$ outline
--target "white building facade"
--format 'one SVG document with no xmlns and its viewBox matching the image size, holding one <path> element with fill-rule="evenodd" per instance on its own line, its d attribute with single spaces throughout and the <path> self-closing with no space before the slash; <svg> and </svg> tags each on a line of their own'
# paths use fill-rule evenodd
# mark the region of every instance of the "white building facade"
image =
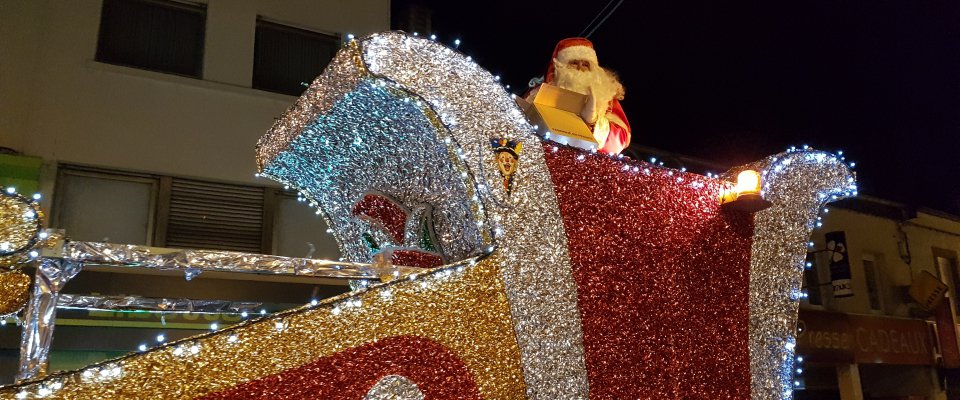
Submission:
<svg viewBox="0 0 960 400">
<path fill-rule="evenodd" d="M 266 180 L 255 178 L 254 146 L 258 140 L 351 35 L 359 36 L 390 29 L 390 0 L 337 1 L 333 0 L 89 0 L 65 2 L 21 0 L 0 2 L 0 186 L 18 186 L 23 192 L 40 192 L 49 227 L 62 228 L 71 239 L 181 248 L 203 248 L 333 259 L 340 255 L 321 218 L 289 192 Z M 270 311 L 346 290 L 343 282 L 265 277 L 239 280 L 224 276 L 203 276 L 186 284 L 181 276 L 131 274 L 89 266 L 65 290 L 72 293 L 230 300 L 259 300 Z M 192 335 L 214 322 L 221 326 L 237 316 L 153 316 L 134 321 L 126 314 L 89 314 L 61 316 L 51 359 L 51 370 L 80 366 L 135 349 L 147 339 L 162 336 L 166 340 Z M 20 330 L 0 327 L 0 380 L 12 378 Z M 103 327 L 130 327 L 118 335 Z M 176 329 L 167 318 L 183 322 Z"/>
</svg>

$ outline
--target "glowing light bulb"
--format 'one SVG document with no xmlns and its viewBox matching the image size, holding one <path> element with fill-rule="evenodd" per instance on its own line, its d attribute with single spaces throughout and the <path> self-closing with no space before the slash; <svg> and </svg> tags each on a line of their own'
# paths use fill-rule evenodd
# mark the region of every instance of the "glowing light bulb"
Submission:
<svg viewBox="0 0 960 400">
<path fill-rule="evenodd" d="M 760 191 L 760 176 L 755 170 L 744 170 L 738 174 L 737 179 L 736 189 L 739 195 L 748 194 L 758 194 Z"/>
</svg>

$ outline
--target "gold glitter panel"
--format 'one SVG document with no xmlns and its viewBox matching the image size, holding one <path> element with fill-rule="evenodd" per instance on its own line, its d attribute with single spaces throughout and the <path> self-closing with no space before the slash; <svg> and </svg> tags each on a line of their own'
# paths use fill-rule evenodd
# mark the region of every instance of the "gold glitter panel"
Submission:
<svg viewBox="0 0 960 400">
<path fill-rule="evenodd" d="M 28 252 L 38 244 L 41 225 L 42 215 L 36 202 L 18 194 L 12 189 L 8 188 L 0 193 L 0 268 L 14 268 L 16 264 L 32 256 Z"/>
<path fill-rule="evenodd" d="M 21 272 L 5 272 L 0 274 L 0 316 L 14 313 L 22 309 L 29 297 L 29 291 L 31 282 L 31 278 Z"/>
<path fill-rule="evenodd" d="M 215 333 L 171 343 L 147 352 L 91 366 L 81 370 L 53 375 L 43 380 L 0 389 L 1 399 L 35 398 L 42 394 L 51 399 L 188 399 L 230 388 L 241 383 L 281 372 L 345 350 L 381 339 L 404 335 L 428 338 L 449 348 L 468 366 L 484 399 L 522 398 L 525 390 L 520 365 L 520 355 L 514 335 L 503 284 L 497 266 L 502 260 L 492 256 L 474 265 L 472 261 L 428 272 L 416 277 L 379 285 L 358 293 L 344 295 L 310 306 L 245 323 Z"/>
</svg>

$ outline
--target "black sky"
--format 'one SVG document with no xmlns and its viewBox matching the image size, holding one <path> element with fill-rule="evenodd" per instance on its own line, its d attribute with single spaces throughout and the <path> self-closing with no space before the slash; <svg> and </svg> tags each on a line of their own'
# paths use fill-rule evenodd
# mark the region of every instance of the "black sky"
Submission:
<svg viewBox="0 0 960 400">
<path fill-rule="evenodd" d="M 743 164 L 803 143 L 825 150 L 843 149 L 849 160 L 856 161 L 861 193 L 960 214 L 960 28 L 960 1 L 836 1 L 832 0 L 731 2 L 627 0 L 592 36 L 601 64 L 618 72 L 628 92 L 623 105 L 632 125 L 634 143 L 698 157 L 729 165 Z M 465 2 L 421 0 L 417 2 L 433 9 L 432 30 L 442 42 L 462 39 L 461 50 L 493 73 L 499 74 L 519 94 L 530 78 L 542 74 L 557 40 L 579 34 L 608 1 L 582 2 L 544 1 L 510 1 Z M 411 0 L 394 0 L 393 15 L 397 19 Z"/>
</svg>

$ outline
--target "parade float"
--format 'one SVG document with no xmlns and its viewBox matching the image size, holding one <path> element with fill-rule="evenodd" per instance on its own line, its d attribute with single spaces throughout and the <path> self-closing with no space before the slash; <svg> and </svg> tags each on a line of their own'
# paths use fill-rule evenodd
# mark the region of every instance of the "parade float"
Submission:
<svg viewBox="0 0 960 400">
<path fill-rule="evenodd" d="M 74 242 L 40 229 L 38 208 L 31 199 L 4 192 L 4 256 L 12 270 L 1 275 L 6 312 L 14 312 L 25 302 L 19 383 L 0 388 L 0 398 L 117 399 L 775 399 L 792 398 L 796 317 L 807 241 L 824 204 L 856 193 L 853 174 L 837 155 L 805 148 L 774 155 L 718 176 L 705 176 L 638 160 L 573 147 L 540 135 L 496 78 L 460 52 L 428 39 L 389 31 L 348 42 L 328 66 L 257 144 L 256 159 L 261 175 L 298 190 L 326 220 L 341 247 L 344 260 L 330 261 L 204 250 L 166 250 L 122 244 Z M 87 264 L 180 270 L 334 277 L 360 282 L 350 293 L 75 370 L 45 374 L 46 355 L 53 337 L 59 289 Z M 33 282 L 15 269 L 30 262 L 38 268 Z M 497 157 L 508 150 L 514 165 Z"/>
</svg>

